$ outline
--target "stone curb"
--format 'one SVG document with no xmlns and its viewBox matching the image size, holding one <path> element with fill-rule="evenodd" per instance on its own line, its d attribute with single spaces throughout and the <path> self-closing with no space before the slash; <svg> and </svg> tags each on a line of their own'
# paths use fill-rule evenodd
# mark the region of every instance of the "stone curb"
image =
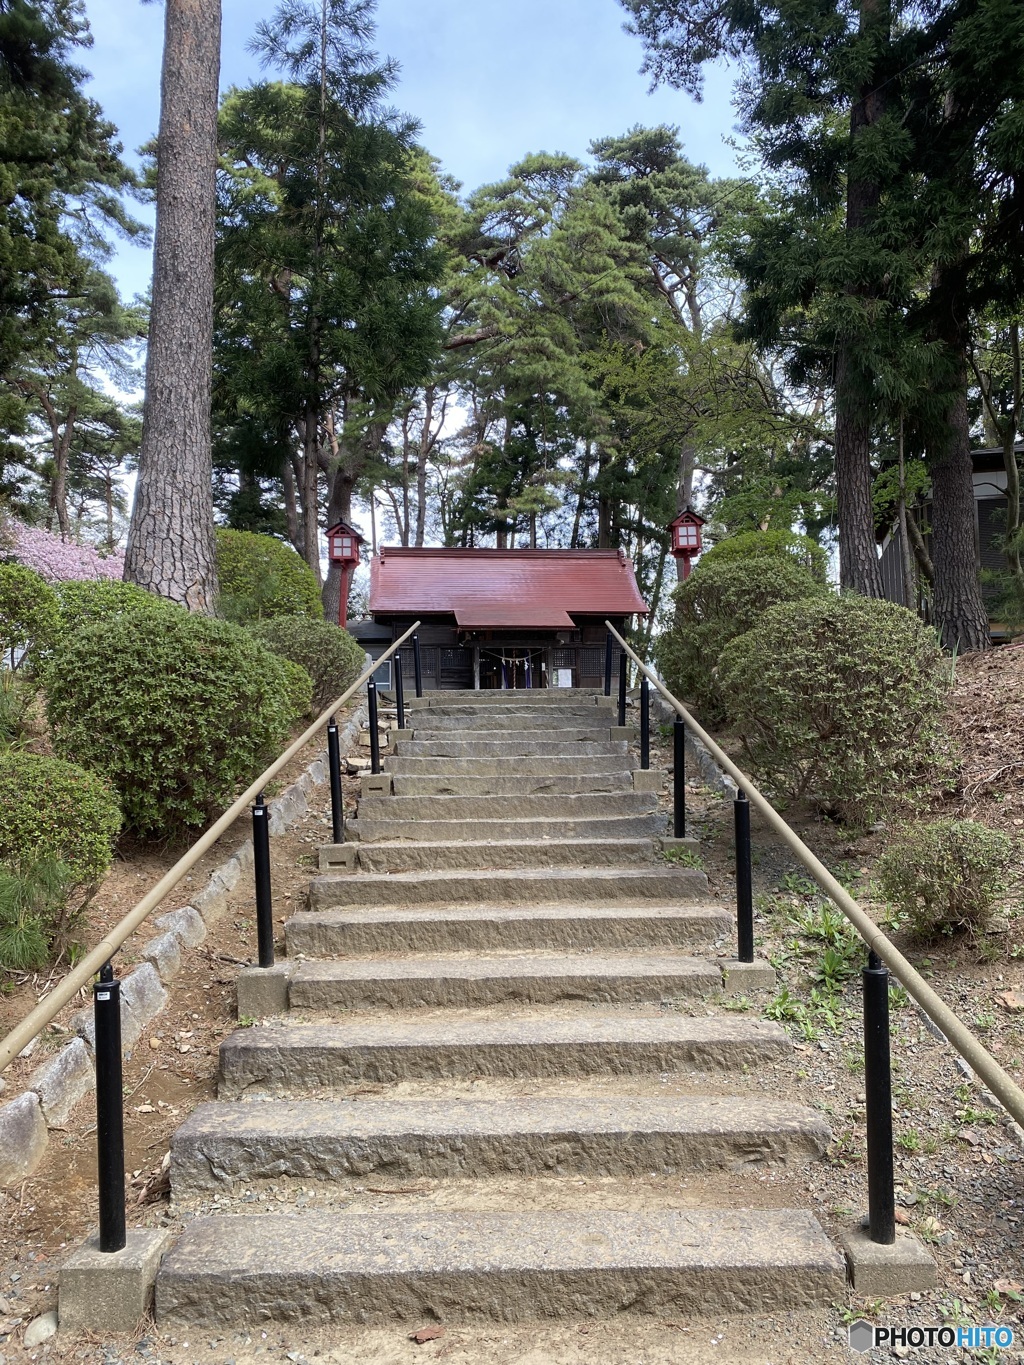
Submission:
<svg viewBox="0 0 1024 1365">
<path fill-rule="evenodd" d="M 696 766 L 705 785 L 727 799 L 735 799 L 738 789 L 733 779 L 721 768 L 703 742 L 687 728 L 686 737 L 687 756 Z M 674 721 L 676 713 L 658 692 L 651 690 L 651 712 L 661 723 Z"/>
<path fill-rule="evenodd" d="M 77 1036 L 31 1073 L 24 1092 L 0 1106 L 0 1188 L 29 1177 L 44 1155 L 50 1130 L 62 1130 L 76 1104 L 95 1087 L 92 1009 L 79 1010 L 71 1020 Z M 138 949 L 142 961 L 122 979 L 122 1033 L 124 1049 L 128 1053 L 169 999 L 166 987 L 182 968 L 182 950 L 199 945 L 225 909 L 227 895 L 252 865 L 252 845 L 248 839 L 211 873 L 207 884 L 187 906 L 154 916 L 153 924 L 161 931 Z M 308 811 L 311 793 L 328 780 L 326 757 L 317 757 L 282 794 L 269 803 L 271 835 L 283 834 Z M 355 746 L 366 711 L 360 705 L 338 733 L 342 755 Z"/>
</svg>

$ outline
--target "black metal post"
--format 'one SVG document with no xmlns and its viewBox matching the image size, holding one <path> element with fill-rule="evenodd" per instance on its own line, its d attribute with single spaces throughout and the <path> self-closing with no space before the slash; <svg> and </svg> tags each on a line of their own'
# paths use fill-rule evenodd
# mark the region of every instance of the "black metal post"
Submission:
<svg viewBox="0 0 1024 1365">
<path fill-rule="evenodd" d="M 413 634 L 412 639 L 414 666 L 415 694 L 417 698 L 423 697 L 422 676 L 422 665 L 419 639 L 418 634 Z"/>
<path fill-rule="evenodd" d="M 335 717 L 331 716 L 328 726 L 328 756 L 331 798 L 333 843 L 336 845 L 344 843 L 345 836 L 344 825 L 344 812 L 341 776 L 339 734 Z"/>
<path fill-rule="evenodd" d="M 271 873 L 268 813 L 263 793 L 259 793 L 252 809 L 254 856 L 254 873 L 259 967 L 268 968 L 274 965 L 273 919 L 272 908 Z"/>
<path fill-rule="evenodd" d="M 877 955 L 870 950 L 868 964 L 863 973 L 865 1076 L 869 1220 L 869 1236 L 873 1242 L 888 1245 L 895 1243 L 895 1213 L 889 1012 L 889 973 Z"/>
<path fill-rule="evenodd" d="M 746 793 L 739 791 L 734 802 L 735 851 L 736 863 L 738 961 L 752 964 L 754 957 L 750 808 Z"/>
<path fill-rule="evenodd" d="M 681 716 L 676 715 L 673 728 L 673 766 L 674 786 L 673 836 L 678 839 L 685 838 L 685 724 Z"/>
<path fill-rule="evenodd" d="M 620 657 L 618 703 L 618 718 L 617 722 L 620 727 L 625 726 L 626 718 L 627 677 L 628 661 L 627 654 L 623 650 Z"/>
<path fill-rule="evenodd" d="M 126 1247 L 125 1187 L 120 996 L 120 982 L 115 979 L 112 966 L 109 962 L 104 965 L 94 986 L 94 1000 L 99 1220 L 99 1243 L 101 1252 L 117 1252 Z"/>
<path fill-rule="evenodd" d="M 401 656 L 398 651 L 394 656 L 395 682 L 397 713 L 397 722 L 399 730 L 404 730 L 406 726 L 404 691 L 404 685 Z"/>
<path fill-rule="evenodd" d="M 371 755 L 371 772 L 375 775 L 380 774 L 380 756 L 378 722 L 378 705 L 376 684 L 372 678 L 367 683 L 368 713 L 368 720 Z"/>
<path fill-rule="evenodd" d="M 604 681 L 604 695 L 609 698 L 611 694 L 612 676 L 613 638 L 610 632 L 606 636 L 605 664 Z"/>
<path fill-rule="evenodd" d="M 648 770 L 650 766 L 650 695 L 649 682 L 646 674 L 641 674 L 640 689 L 640 762 L 642 770 Z"/>
</svg>

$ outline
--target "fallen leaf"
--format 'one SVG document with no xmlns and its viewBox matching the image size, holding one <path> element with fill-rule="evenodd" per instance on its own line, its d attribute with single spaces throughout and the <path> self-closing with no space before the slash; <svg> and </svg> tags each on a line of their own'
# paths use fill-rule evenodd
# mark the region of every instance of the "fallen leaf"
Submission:
<svg viewBox="0 0 1024 1365">
<path fill-rule="evenodd" d="M 1020 1283 L 1012 1280 L 1003 1278 L 995 1281 L 993 1286 L 996 1291 L 1002 1294 L 1019 1293 L 1024 1287 Z"/>
<path fill-rule="evenodd" d="M 904 1209 L 896 1208 L 895 1213 L 895 1220 L 898 1224 L 905 1225 L 909 1225 L 911 1220 L 909 1215 Z"/>
<path fill-rule="evenodd" d="M 1013 1012 L 1024 1011 L 1024 996 L 1013 990 L 1008 990 L 997 995 L 996 998 L 1005 1008 Z"/>
<path fill-rule="evenodd" d="M 422 1328 L 411 1334 L 409 1338 L 418 1344 L 424 1344 L 430 1341 L 442 1338 L 446 1333 L 445 1326 L 437 1325 Z"/>
</svg>

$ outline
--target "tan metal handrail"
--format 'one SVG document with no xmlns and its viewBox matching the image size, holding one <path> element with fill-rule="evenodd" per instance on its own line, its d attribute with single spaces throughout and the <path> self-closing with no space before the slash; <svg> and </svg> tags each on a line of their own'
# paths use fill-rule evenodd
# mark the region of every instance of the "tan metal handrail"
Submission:
<svg viewBox="0 0 1024 1365">
<path fill-rule="evenodd" d="M 868 947 L 877 954 L 908 993 L 920 1006 L 1018 1124 L 1024 1127 L 1024 1092 L 929 985 L 793 830 L 756 787 L 639 657 L 610 622 L 606 622 L 607 628 L 652 684 L 705 745 L 719 764 L 734 780 L 828 896 L 840 909 L 857 930 Z"/>
<path fill-rule="evenodd" d="M 265 787 L 365 683 L 371 675 L 399 649 L 420 626 L 418 620 L 396 641 L 335 701 L 259 776 L 135 906 L 58 984 L 0 1043 L 0 1073 L 59 1012 L 98 971 L 160 904 L 183 877 L 231 826 Z"/>
</svg>

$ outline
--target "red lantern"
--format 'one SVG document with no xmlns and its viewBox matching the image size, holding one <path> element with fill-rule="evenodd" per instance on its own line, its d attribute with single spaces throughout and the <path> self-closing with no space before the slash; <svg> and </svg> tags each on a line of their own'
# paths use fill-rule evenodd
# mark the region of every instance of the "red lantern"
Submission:
<svg viewBox="0 0 1024 1365">
<path fill-rule="evenodd" d="M 347 620 L 347 608 L 350 579 L 353 568 L 360 562 L 360 549 L 364 542 L 363 537 L 351 526 L 343 522 L 338 522 L 327 530 L 329 559 L 340 564 L 341 574 L 339 605 L 339 627 L 345 628 Z"/>
<path fill-rule="evenodd" d="M 671 552 L 677 561 L 682 559 L 682 572 L 680 576 L 684 581 L 689 576 L 691 569 L 691 560 L 701 552 L 702 546 L 701 530 L 706 521 L 689 506 L 672 522 L 669 528 L 671 536 Z"/>
</svg>

